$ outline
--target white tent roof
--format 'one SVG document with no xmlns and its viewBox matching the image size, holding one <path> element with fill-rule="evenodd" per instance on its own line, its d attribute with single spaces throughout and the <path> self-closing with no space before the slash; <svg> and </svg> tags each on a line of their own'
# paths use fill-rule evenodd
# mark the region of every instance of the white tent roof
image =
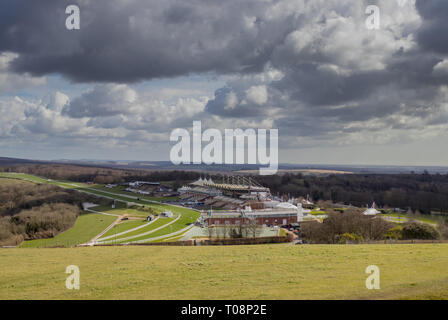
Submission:
<svg viewBox="0 0 448 320">
<path fill-rule="evenodd" d="M 290 203 L 287 202 L 283 202 L 276 205 L 277 208 L 291 208 L 298 209 L 297 206 L 294 205 Z"/>
<path fill-rule="evenodd" d="M 374 208 L 370 208 L 366 210 L 362 213 L 365 215 L 376 215 L 380 213 L 379 211 Z"/>
</svg>

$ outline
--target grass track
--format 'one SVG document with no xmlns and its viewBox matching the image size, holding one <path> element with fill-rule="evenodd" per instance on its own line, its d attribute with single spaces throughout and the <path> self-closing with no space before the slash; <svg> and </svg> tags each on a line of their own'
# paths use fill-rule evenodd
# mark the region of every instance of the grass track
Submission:
<svg viewBox="0 0 448 320">
<path fill-rule="evenodd" d="M 140 237 L 132 239 L 131 241 L 136 241 L 148 239 L 157 237 L 170 234 L 182 229 L 186 228 L 190 223 L 190 219 L 186 216 L 182 216 L 181 218 L 172 224 L 153 233 Z M 126 241 L 124 242 L 128 242 L 130 241 Z"/>
<path fill-rule="evenodd" d="M 66 249 L 0 249 L 0 269 L 2 273 L 0 280 L 0 299 L 296 299 L 448 299 L 448 244 L 421 244 L 415 245 L 312 245 L 302 246 L 280 245 L 198 247 L 158 247 L 151 246 L 70 248 Z M 72 264 L 79 266 L 81 274 L 81 290 L 67 290 L 65 286 L 65 267 Z M 365 289 L 366 266 L 376 264 L 381 270 L 381 290 L 369 290 Z"/>
<path fill-rule="evenodd" d="M 144 225 L 144 224 L 148 222 L 144 220 L 132 220 L 128 221 L 125 221 L 120 223 L 116 225 L 102 236 L 103 237 L 112 236 L 119 233 Z"/>
<path fill-rule="evenodd" d="M 175 219 L 165 218 L 159 218 L 158 220 L 154 222 L 149 225 L 137 230 L 126 233 L 118 236 L 116 240 L 117 240 L 116 243 L 121 243 L 124 242 L 119 240 L 121 239 L 136 236 L 136 237 L 140 234 L 147 232 L 148 232 L 162 226 L 174 220 Z M 115 243 L 115 239 L 109 239 L 106 241 L 114 241 Z M 143 237 L 149 237 L 153 235 L 151 234 L 152 235 L 147 235 Z M 135 239 L 130 240 L 123 241 L 126 242 L 132 241 Z M 101 239 L 98 240 L 101 241 Z"/>
</svg>

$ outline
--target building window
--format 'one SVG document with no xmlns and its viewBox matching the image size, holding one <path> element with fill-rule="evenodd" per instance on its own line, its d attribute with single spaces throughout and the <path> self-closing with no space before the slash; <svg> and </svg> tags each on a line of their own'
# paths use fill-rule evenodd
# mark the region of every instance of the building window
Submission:
<svg viewBox="0 0 448 320">
<path fill-rule="evenodd" d="M 228 225 L 230 224 L 230 221 L 225 221 L 225 224 Z"/>
</svg>

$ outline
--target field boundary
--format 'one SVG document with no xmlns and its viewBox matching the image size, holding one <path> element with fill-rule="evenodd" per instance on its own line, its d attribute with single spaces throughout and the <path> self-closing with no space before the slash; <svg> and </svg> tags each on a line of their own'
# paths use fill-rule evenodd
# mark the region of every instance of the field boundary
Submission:
<svg viewBox="0 0 448 320">
<path fill-rule="evenodd" d="M 110 243 L 97 243 L 93 245 L 98 247 L 105 246 L 152 246 L 156 245 L 163 246 L 217 246 L 240 245 L 246 245 L 269 244 L 284 244 L 291 243 L 291 239 L 287 236 L 274 236 L 272 237 L 249 238 L 241 239 L 230 239 L 232 238 L 224 239 L 206 240 L 202 240 L 192 239 L 184 241 L 150 242 L 134 242 L 114 244 Z M 153 239 L 145 239 L 145 241 L 151 240 Z M 192 227 L 190 226 L 184 229 Z"/>
</svg>

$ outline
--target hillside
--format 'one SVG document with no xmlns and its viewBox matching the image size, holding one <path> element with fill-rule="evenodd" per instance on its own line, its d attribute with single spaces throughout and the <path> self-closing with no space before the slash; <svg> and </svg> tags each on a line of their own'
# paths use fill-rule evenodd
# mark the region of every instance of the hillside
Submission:
<svg viewBox="0 0 448 320">
<path fill-rule="evenodd" d="M 448 299 L 448 276 L 446 269 L 448 262 L 448 244 L 421 244 L 417 245 L 311 245 L 307 246 L 275 245 L 211 247 L 97 247 L 58 249 L 0 249 L 0 269 L 2 273 L 0 280 L 0 299 L 217 299 L 432 299 Z M 66 290 L 65 285 L 66 275 L 65 270 L 68 265 L 76 265 L 80 268 L 81 290 Z M 380 290 L 366 290 L 365 283 L 367 276 L 365 270 L 370 264 L 380 267 Z"/>
</svg>

